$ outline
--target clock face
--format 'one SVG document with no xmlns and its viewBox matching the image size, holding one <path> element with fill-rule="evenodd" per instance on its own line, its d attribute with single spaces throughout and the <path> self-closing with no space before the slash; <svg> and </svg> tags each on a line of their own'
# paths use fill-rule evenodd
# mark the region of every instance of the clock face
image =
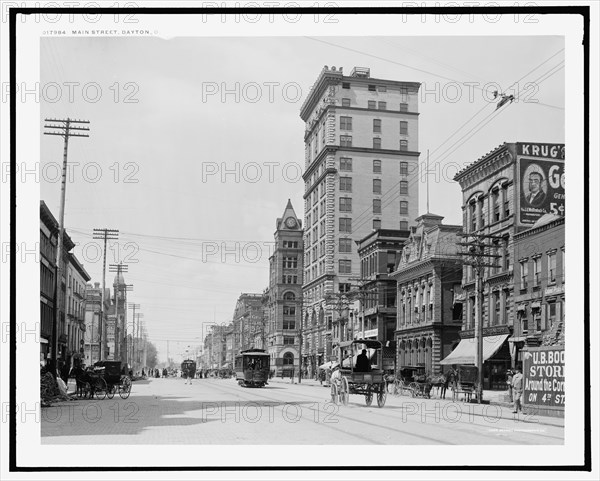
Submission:
<svg viewBox="0 0 600 481">
<path fill-rule="evenodd" d="M 296 221 L 294 218 L 290 217 L 288 217 L 285 222 L 286 226 L 289 228 L 294 228 L 296 225 Z"/>
</svg>

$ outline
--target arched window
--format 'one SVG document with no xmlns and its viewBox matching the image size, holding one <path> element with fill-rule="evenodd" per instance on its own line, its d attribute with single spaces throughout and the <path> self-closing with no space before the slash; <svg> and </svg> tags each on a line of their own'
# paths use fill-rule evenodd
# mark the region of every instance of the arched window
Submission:
<svg viewBox="0 0 600 481">
<path fill-rule="evenodd" d="M 283 365 L 285 366 L 289 366 L 294 364 L 294 355 L 291 353 L 290 352 L 286 352 L 283 356 Z"/>
<path fill-rule="evenodd" d="M 292 292 L 286 292 L 283 297 L 284 300 L 295 300 L 295 294 Z"/>
</svg>

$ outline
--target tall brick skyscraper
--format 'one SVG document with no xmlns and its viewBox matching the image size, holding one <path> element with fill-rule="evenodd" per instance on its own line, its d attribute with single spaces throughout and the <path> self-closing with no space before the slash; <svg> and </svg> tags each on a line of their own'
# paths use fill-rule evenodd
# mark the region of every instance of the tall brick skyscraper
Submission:
<svg viewBox="0 0 600 481">
<path fill-rule="evenodd" d="M 305 224 L 304 235 L 305 261 L 303 323 L 304 334 L 303 357 L 311 372 L 330 355 L 334 341 L 345 338 L 344 312 L 325 300 L 327 295 L 349 291 L 353 280 L 360 276 L 359 259 L 355 243 L 377 228 L 406 230 L 418 214 L 418 95 L 419 83 L 371 78 L 369 69 L 355 67 L 349 77 L 339 68 L 325 66 L 302 106 L 300 115 L 305 124 Z M 333 328 L 340 318 L 343 325 Z"/>
</svg>

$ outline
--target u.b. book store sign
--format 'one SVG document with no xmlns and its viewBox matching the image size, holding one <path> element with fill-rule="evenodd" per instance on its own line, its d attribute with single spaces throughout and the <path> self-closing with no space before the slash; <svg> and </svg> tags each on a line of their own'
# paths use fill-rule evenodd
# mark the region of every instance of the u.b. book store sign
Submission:
<svg viewBox="0 0 600 481">
<path fill-rule="evenodd" d="M 559 410 L 564 408 L 565 401 L 564 378 L 564 349 L 549 346 L 547 347 L 531 347 L 526 351 L 523 352 L 523 372 L 524 380 L 523 403 L 530 405 L 535 405 Z"/>
</svg>

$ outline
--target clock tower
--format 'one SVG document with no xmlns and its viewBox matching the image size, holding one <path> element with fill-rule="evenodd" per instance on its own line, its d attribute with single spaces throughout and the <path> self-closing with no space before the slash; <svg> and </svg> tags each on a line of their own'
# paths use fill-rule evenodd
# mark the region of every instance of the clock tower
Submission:
<svg viewBox="0 0 600 481">
<path fill-rule="evenodd" d="M 267 344 L 266 348 L 271 357 L 271 364 L 276 376 L 293 376 L 297 377 L 300 364 L 300 328 L 302 305 L 303 259 L 303 235 L 302 222 L 297 216 L 289 199 L 283 214 L 276 222 L 276 229 L 274 235 L 275 244 L 273 253 L 269 259 L 270 269 L 267 308 Z"/>
</svg>

